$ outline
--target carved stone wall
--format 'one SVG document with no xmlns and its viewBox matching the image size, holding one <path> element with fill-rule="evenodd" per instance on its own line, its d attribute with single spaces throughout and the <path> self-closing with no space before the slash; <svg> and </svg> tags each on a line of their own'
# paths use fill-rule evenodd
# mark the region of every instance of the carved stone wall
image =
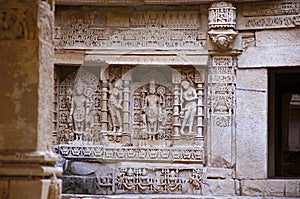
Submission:
<svg viewBox="0 0 300 199">
<path fill-rule="evenodd" d="M 92 0 L 79 3 L 91 6 L 57 6 L 54 40 L 57 52 L 56 104 L 54 123 L 54 151 L 64 157 L 63 194 L 80 194 L 115 195 L 111 197 L 121 198 L 127 194 L 151 194 L 150 198 L 154 198 L 160 194 L 171 194 L 175 197 L 190 194 L 194 197 L 234 195 L 243 196 L 299 196 L 298 189 L 299 180 L 268 179 L 266 150 L 268 142 L 266 138 L 267 130 L 266 108 L 267 98 L 267 67 L 280 66 L 281 62 L 286 66 L 299 66 L 298 43 L 299 1 L 282 0 L 250 2 L 243 1 L 223 2 L 213 2 L 209 5 L 199 1 L 146 1 L 142 0 L 124 1 L 96 1 Z M 71 57 L 81 59 L 82 66 L 70 66 L 79 62 Z M 59 0 L 58 4 L 70 4 L 68 0 Z M 259 98 L 248 99 L 244 96 L 255 96 Z"/>
<path fill-rule="evenodd" d="M 56 92 L 58 96 L 57 117 L 58 122 L 56 140 L 55 151 L 68 159 L 85 159 L 89 161 L 95 161 L 102 162 L 112 170 L 112 174 L 104 173 L 100 175 L 93 175 L 90 179 L 97 185 L 95 189 L 90 190 L 89 194 L 142 193 L 186 193 L 193 194 L 201 192 L 202 181 L 203 145 L 203 130 L 205 117 L 204 113 L 205 95 L 205 78 L 206 70 L 202 68 L 174 66 L 130 66 L 112 65 L 108 67 L 83 67 L 68 74 L 62 79 L 58 78 L 58 84 Z M 72 179 L 76 179 L 77 183 L 82 183 L 82 176 L 64 176 L 64 193 L 71 192 Z M 118 162 L 123 164 L 130 161 L 143 162 L 147 163 L 144 168 L 131 167 L 123 168 L 109 162 Z M 163 162 L 170 167 L 156 168 L 156 164 Z M 198 163 L 187 169 L 183 163 Z M 103 76 L 97 76 L 94 71 L 100 72 Z M 98 172 L 103 172 L 99 165 Z M 169 164 L 176 161 L 176 164 Z"/>
</svg>

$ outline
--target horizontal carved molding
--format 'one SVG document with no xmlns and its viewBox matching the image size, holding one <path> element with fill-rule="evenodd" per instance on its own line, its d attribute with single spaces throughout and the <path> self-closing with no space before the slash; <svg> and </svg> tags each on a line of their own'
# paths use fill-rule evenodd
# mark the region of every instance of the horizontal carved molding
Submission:
<svg viewBox="0 0 300 199">
<path fill-rule="evenodd" d="M 300 15 L 283 15 L 281 16 L 274 16 L 254 17 L 241 18 L 240 23 L 237 24 L 237 29 L 243 30 L 260 29 L 267 29 L 286 28 L 291 28 L 296 27 L 300 25 Z"/>
<path fill-rule="evenodd" d="M 280 15 L 294 15 L 299 13 L 300 11 L 300 2 L 296 0 L 284 0 L 282 1 L 266 1 L 259 3 L 251 3 L 243 5 L 243 16 L 249 17 L 250 16 L 261 16 Z"/>
<path fill-rule="evenodd" d="M 85 64 L 92 63 L 96 64 L 98 62 L 102 63 L 104 62 L 108 64 L 124 64 L 141 65 L 139 64 L 148 65 L 187 65 L 202 66 L 206 66 L 208 61 L 208 55 L 195 54 L 176 54 L 174 51 L 174 54 L 160 54 L 162 55 L 154 54 L 118 54 L 120 55 L 112 54 L 86 54 L 85 60 Z"/>
<path fill-rule="evenodd" d="M 107 147 L 99 145 L 79 146 L 75 145 L 61 144 L 53 147 L 54 151 L 59 154 L 66 158 L 85 159 L 95 160 L 102 161 L 139 161 L 146 161 L 155 162 L 153 161 L 162 162 L 174 162 L 172 161 L 181 162 L 196 162 L 203 163 L 203 149 L 194 147 L 165 147 L 161 148 L 153 147 L 120 147 L 122 148 Z"/>
</svg>

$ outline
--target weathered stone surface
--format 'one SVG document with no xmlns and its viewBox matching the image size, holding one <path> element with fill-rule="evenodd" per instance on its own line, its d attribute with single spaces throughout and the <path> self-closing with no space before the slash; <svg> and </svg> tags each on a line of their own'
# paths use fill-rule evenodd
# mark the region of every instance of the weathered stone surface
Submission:
<svg viewBox="0 0 300 199">
<path fill-rule="evenodd" d="M 206 184 L 203 185 L 202 190 L 203 195 L 207 195 L 207 196 L 211 195 L 216 196 L 232 196 L 236 194 L 236 192 L 235 181 L 231 179 L 223 179 L 225 180 L 217 179 L 208 179 L 206 183 Z"/>
<path fill-rule="evenodd" d="M 212 167 L 208 167 L 207 170 L 206 174 L 208 179 L 223 179 L 232 177 L 233 171 L 232 169 L 227 168 L 223 167 L 223 168 Z"/>
<path fill-rule="evenodd" d="M 284 195 L 285 180 L 242 180 L 241 183 L 241 195 L 246 196 L 268 196 L 283 197 Z"/>
<path fill-rule="evenodd" d="M 295 180 L 289 179 L 285 181 L 285 196 L 290 197 L 300 197 L 300 181 L 299 179 Z"/>
<path fill-rule="evenodd" d="M 273 31 L 267 30 L 263 31 L 259 31 L 255 33 L 256 41 L 256 46 L 258 47 L 279 46 L 299 46 L 300 44 L 300 42 L 298 38 L 300 38 L 300 30 L 296 29 L 294 30 L 271 30 Z"/>
<path fill-rule="evenodd" d="M 59 160 L 59 156 L 51 151 L 51 139 L 53 106 L 53 48 L 52 39 L 54 19 L 54 1 L 45 1 L 29 0 L 27 1 L 1 1 L 0 4 L 2 16 L 0 24 L 0 59 L 3 60 L 0 71 L 2 76 L 0 84 L 0 89 L 1 95 L 0 99 L 1 103 L 0 129 L 1 133 L 0 140 L 0 190 L 0 197 L 12 199 L 47 199 L 60 198 L 61 186 L 61 181 L 56 179 L 56 175 L 61 175 L 61 170 L 55 167 L 55 161 Z"/>
<path fill-rule="evenodd" d="M 237 100 L 236 123 L 236 176 L 240 179 L 266 178 L 267 176 L 267 94 L 266 90 L 267 78 L 267 74 L 265 69 L 258 69 L 252 70 L 237 70 Z"/>
<path fill-rule="evenodd" d="M 0 84 L 0 92 L 2 93 L 0 97 L 0 107 L 1 111 L 0 128 L 1 133 L 0 138 L 0 151 L 32 151 L 37 149 L 37 128 L 38 114 L 37 110 L 38 106 L 38 67 L 37 63 L 38 59 L 36 55 L 38 52 L 38 48 L 37 41 L 5 41 L 1 40 L 0 45 L 1 50 L 0 55 L 0 60 L 6 60 L 4 64 L 0 68 L 2 76 Z M 33 46 L 30 48 L 27 46 Z"/>
<path fill-rule="evenodd" d="M 294 66 L 298 66 L 300 61 L 300 57 L 298 53 L 300 49 L 300 47 L 299 46 L 295 46 L 291 48 L 290 46 L 279 46 L 275 48 L 271 46 L 267 46 L 269 47 L 249 47 L 243 54 L 239 56 L 239 67 L 244 68 L 270 67 L 279 67 L 288 66 L 286 67 Z M 263 62 L 260 60 L 264 60 Z"/>
<path fill-rule="evenodd" d="M 83 161 L 79 162 L 75 161 L 71 163 L 70 168 L 69 168 L 71 173 L 79 175 L 87 175 L 94 174 L 100 167 L 99 163 L 96 163 L 82 162 Z"/>
<path fill-rule="evenodd" d="M 107 11 L 107 26 L 112 27 L 129 27 L 129 11 L 128 9 L 120 8 L 109 8 Z"/>
</svg>

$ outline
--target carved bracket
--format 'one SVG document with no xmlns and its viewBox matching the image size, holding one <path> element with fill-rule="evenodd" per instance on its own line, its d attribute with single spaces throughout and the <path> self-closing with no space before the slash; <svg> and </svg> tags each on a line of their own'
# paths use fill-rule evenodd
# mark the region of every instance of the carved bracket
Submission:
<svg viewBox="0 0 300 199">
<path fill-rule="evenodd" d="M 220 2 L 218 3 L 214 3 L 209 10 L 209 26 L 210 30 L 208 33 L 210 37 L 214 47 L 214 50 L 230 50 L 232 49 L 232 45 L 237 35 L 237 33 L 234 29 L 236 25 L 236 11 L 235 7 L 233 7 L 231 3 L 224 2 Z"/>
<path fill-rule="evenodd" d="M 222 31 L 216 30 L 212 30 L 208 32 L 208 33 L 212 41 L 217 48 L 221 50 L 232 49 L 232 45 L 237 35 L 237 32 L 232 30 L 220 30 Z"/>
</svg>

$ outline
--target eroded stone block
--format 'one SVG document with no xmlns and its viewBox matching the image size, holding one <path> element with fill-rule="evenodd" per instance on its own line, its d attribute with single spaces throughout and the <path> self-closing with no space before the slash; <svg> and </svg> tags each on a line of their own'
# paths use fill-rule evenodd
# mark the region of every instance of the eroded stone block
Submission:
<svg viewBox="0 0 300 199">
<path fill-rule="evenodd" d="M 246 196 L 273 196 L 280 197 L 284 196 L 284 191 L 285 181 L 283 180 L 242 180 L 241 183 L 241 195 Z"/>
<path fill-rule="evenodd" d="M 285 196 L 290 197 L 300 197 L 300 180 L 286 180 L 285 183 Z"/>
<path fill-rule="evenodd" d="M 222 179 L 208 179 L 206 183 L 203 185 L 202 189 L 203 195 L 207 195 L 222 196 L 231 196 L 236 194 L 235 184 L 234 180 L 230 179 L 220 180 Z"/>
</svg>

